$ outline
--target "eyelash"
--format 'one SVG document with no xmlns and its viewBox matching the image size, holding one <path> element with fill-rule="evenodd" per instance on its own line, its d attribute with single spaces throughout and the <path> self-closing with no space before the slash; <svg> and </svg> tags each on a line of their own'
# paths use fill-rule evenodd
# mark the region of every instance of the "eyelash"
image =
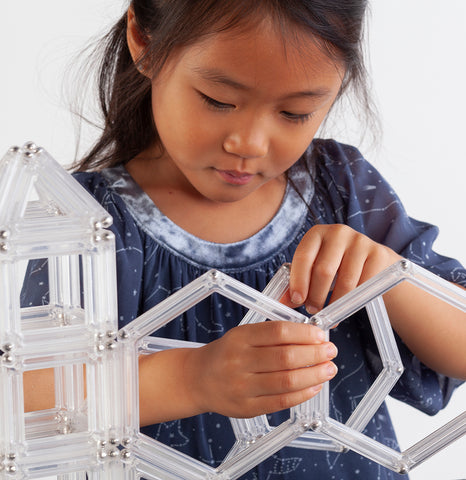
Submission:
<svg viewBox="0 0 466 480">
<path fill-rule="evenodd" d="M 282 114 L 287 120 L 297 123 L 304 123 L 311 119 L 313 115 L 312 113 L 300 114 L 294 114 L 289 112 L 283 111 Z"/>
<path fill-rule="evenodd" d="M 236 108 L 231 104 L 220 102 L 206 95 L 201 92 L 198 92 L 201 98 L 206 105 L 211 109 L 219 111 L 223 111 Z M 312 113 L 300 114 L 294 114 L 286 111 L 282 111 L 281 114 L 289 121 L 296 123 L 304 123 L 309 120 L 310 120 L 313 115 Z"/>
<path fill-rule="evenodd" d="M 198 92 L 202 100 L 206 103 L 208 107 L 213 109 L 216 110 L 223 110 L 232 109 L 236 107 L 233 105 L 220 102 L 206 95 L 201 92 Z"/>
</svg>

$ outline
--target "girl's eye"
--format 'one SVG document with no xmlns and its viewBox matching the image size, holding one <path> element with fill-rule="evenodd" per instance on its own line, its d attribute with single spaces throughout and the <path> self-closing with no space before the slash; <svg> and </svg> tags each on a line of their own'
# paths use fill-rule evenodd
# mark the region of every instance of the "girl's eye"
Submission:
<svg viewBox="0 0 466 480">
<path fill-rule="evenodd" d="M 287 119 L 293 122 L 300 123 L 304 123 L 310 119 L 313 115 L 312 113 L 300 114 L 295 114 L 290 112 L 284 111 L 280 113 Z"/>
<path fill-rule="evenodd" d="M 235 106 L 231 104 L 224 103 L 216 100 L 200 92 L 199 93 L 199 94 L 204 102 L 206 103 L 208 107 L 213 109 L 216 110 L 224 110 L 231 109 L 235 108 Z"/>
</svg>

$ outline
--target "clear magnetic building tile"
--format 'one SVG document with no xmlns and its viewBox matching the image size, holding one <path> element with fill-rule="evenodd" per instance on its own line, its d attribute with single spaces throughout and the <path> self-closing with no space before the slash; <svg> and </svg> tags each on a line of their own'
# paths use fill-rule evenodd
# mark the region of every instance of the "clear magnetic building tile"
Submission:
<svg viewBox="0 0 466 480">
<path fill-rule="evenodd" d="M 171 480 L 236 479 L 284 446 L 343 452 L 350 449 L 396 472 L 405 473 L 466 433 L 466 411 L 404 452 L 396 451 L 364 435 L 364 429 L 401 375 L 403 367 L 381 295 L 406 280 L 466 313 L 466 292 L 404 259 L 309 318 L 281 304 L 279 300 L 288 287 L 289 265 L 283 265 L 263 292 L 259 292 L 217 270 L 209 271 L 151 309 L 118 331 L 115 248 L 111 216 L 44 150 L 30 142 L 21 147 L 12 147 L 0 162 L 0 479 L 30 479 L 56 475 L 62 480 L 138 479 Z M 248 314 L 238 324 L 280 320 L 315 324 L 326 332 L 362 308 L 366 309 L 379 351 L 382 369 L 378 377 L 344 424 L 329 416 L 329 384 L 312 399 L 290 410 L 289 420 L 271 428 L 265 416 L 248 419 L 230 419 L 236 442 L 219 467 L 214 468 L 143 435 L 139 426 L 138 364 L 140 356 L 179 346 L 197 348 L 203 345 L 156 337 L 156 331 L 214 292 L 248 308 Z M 53 408 L 25 413 L 24 383 L 27 376 L 53 370 L 55 400 Z M 38 306 L 21 306 L 20 293 L 25 264 L 32 260 L 40 261 L 48 271 L 49 296 Z"/>
</svg>

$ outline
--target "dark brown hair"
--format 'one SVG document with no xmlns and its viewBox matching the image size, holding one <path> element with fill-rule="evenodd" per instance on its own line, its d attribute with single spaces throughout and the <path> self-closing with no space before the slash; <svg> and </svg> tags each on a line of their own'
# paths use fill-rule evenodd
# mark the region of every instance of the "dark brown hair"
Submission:
<svg viewBox="0 0 466 480">
<path fill-rule="evenodd" d="M 278 25 L 287 41 L 286 35 L 298 27 L 306 32 L 335 60 L 342 61 L 347 69 L 339 96 L 352 89 L 367 113 L 370 109 L 371 102 L 366 83 L 366 73 L 363 56 L 363 30 L 367 0 L 141 0 L 133 0 L 131 4 L 141 37 L 147 42 L 147 48 L 135 66 L 126 42 L 127 16 L 126 12 L 107 35 L 102 39 L 94 53 L 99 59 L 97 74 L 99 101 L 103 122 L 102 134 L 90 151 L 73 166 L 76 171 L 93 170 L 125 163 L 159 139 L 152 117 L 151 102 L 151 81 L 139 72 L 137 67 L 150 64 L 155 77 L 175 49 L 195 43 L 203 36 L 242 26 L 267 15 Z"/>
</svg>

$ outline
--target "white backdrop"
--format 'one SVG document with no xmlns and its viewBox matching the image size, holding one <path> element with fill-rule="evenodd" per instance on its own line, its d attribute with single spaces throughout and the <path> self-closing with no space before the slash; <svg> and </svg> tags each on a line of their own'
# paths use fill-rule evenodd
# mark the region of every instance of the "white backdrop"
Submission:
<svg viewBox="0 0 466 480">
<path fill-rule="evenodd" d="M 438 251 L 466 263 L 464 186 L 466 178 L 466 156 L 463 143 L 464 137 L 466 102 L 466 0 L 444 0 L 441 4 L 436 0 L 372 0 L 372 15 L 369 32 L 374 87 L 383 121 L 384 134 L 378 151 L 363 151 L 394 187 L 412 216 L 439 225 L 441 233 L 436 244 Z M 122 13 L 126 0 L 92 0 L 23 0 L 19 2 L 4 2 L 2 6 L 3 23 L 0 32 L 1 57 L 0 86 L 0 156 L 11 146 L 32 140 L 44 147 L 62 164 L 69 164 L 74 158 L 75 133 L 62 88 L 64 72 L 73 56 L 93 36 L 100 33 Z M 401 444 L 404 449 L 466 409 L 466 385 L 456 393 L 448 408 L 433 418 L 390 400 L 390 406 Z M 466 479 L 466 436 L 413 471 L 410 476 L 412 480 L 453 480 Z M 354 142 L 349 133 L 343 140 Z"/>
</svg>

